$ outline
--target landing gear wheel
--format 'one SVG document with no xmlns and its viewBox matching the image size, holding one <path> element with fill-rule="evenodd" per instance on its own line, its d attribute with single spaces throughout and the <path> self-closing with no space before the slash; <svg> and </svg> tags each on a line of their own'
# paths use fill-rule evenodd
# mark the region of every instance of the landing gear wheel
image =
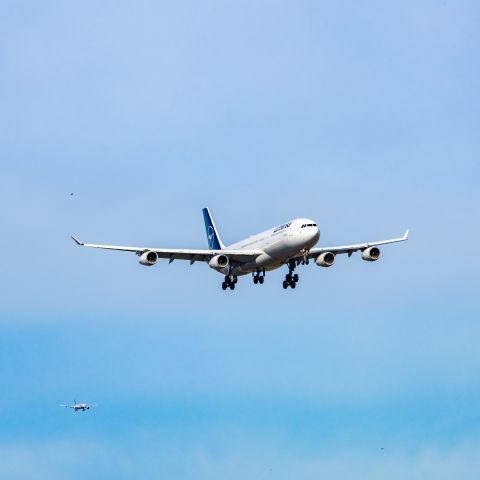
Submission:
<svg viewBox="0 0 480 480">
<path fill-rule="evenodd" d="M 230 284 L 230 289 L 233 290 L 235 289 L 235 284 L 233 283 Z"/>
<path fill-rule="evenodd" d="M 289 284 L 285 279 L 283 282 L 283 288 L 286 289 L 287 289 Z"/>
<path fill-rule="evenodd" d="M 222 282 L 222 289 L 225 290 L 226 290 L 227 286 L 226 282 Z"/>
<path fill-rule="evenodd" d="M 296 283 L 292 281 L 290 284 L 290 287 L 293 289 L 295 289 L 296 285 Z"/>
<path fill-rule="evenodd" d="M 264 282 L 264 277 L 262 276 L 258 278 L 258 282 L 261 284 L 265 283 Z"/>
<path fill-rule="evenodd" d="M 254 276 L 253 279 L 254 284 L 257 284 L 259 280 L 259 277 L 258 276 Z"/>
<path fill-rule="evenodd" d="M 299 277 L 298 274 L 294 274 L 293 276 L 293 280 L 295 283 L 299 281 Z"/>
</svg>

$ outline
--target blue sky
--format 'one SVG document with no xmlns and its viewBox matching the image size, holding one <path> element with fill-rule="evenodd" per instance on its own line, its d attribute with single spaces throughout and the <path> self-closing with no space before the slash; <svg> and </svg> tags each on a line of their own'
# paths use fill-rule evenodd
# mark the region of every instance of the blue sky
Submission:
<svg viewBox="0 0 480 480">
<path fill-rule="evenodd" d="M 478 279 L 479 139 L 479 7 L 475 1 L 351 2 L 255 2 L 3 2 L 0 8 L 0 247 L 0 372 L 4 389 L 0 399 L 0 476 L 13 479 L 115 478 L 242 479 L 311 479 L 326 478 L 417 479 L 478 478 L 480 441 Z M 359 257 L 340 258 L 332 269 L 304 268 L 296 291 L 281 289 L 283 271 L 271 272 L 262 287 L 242 278 L 234 293 L 220 290 L 221 277 L 204 265 L 176 262 L 143 269 L 133 255 L 77 249 L 68 235 L 95 242 L 202 248 L 206 246 L 201 207 L 211 207 L 225 244 L 300 215 L 317 220 L 323 245 L 390 237 L 411 229 L 409 243 L 384 248 L 380 263 L 362 262 Z M 57 405 L 75 399 L 100 404 L 85 416 L 60 409 Z"/>
</svg>

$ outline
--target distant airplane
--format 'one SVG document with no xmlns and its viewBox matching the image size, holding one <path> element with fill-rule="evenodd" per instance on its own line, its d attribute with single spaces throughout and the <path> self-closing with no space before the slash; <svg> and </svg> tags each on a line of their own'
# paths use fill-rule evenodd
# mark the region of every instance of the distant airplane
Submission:
<svg viewBox="0 0 480 480">
<path fill-rule="evenodd" d="M 73 405 L 69 405 L 63 404 L 59 406 L 63 407 L 70 408 L 75 410 L 75 412 L 80 411 L 78 410 L 85 411 L 97 405 L 84 403 L 79 403 L 74 400 L 74 401 Z"/>
<path fill-rule="evenodd" d="M 191 265 L 197 261 L 208 262 L 209 267 L 225 276 L 221 288 L 234 290 L 239 276 L 252 273 L 254 284 L 264 284 L 265 273 L 285 265 L 289 268 L 283 283 L 283 288 L 295 288 L 300 276 L 294 272 L 296 266 L 308 264 L 312 258 L 319 267 L 331 267 L 334 263 L 337 254 L 346 254 L 350 257 L 353 252 L 360 251 L 363 260 L 372 262 L 378 260 L 380 255 L 379 245 L 401 242 L 408 239 L 408 229 L 401 238 L 349 245 L 318 248 L 313 248 L 320 238 L 320 233 L 316 223 L 312 220 L 305 218 L 295 219 L 226 247 L 221 240 L 212 217 L 208 208 L 204 208 L 203 213 L 209 249 L 167 249 L 163 248 L 88 244 L 83 242 L 72 236 L 78 246 L 133 252 L 139 256 L 139 263 L 148 267 L 156 264 L 159 258 L 168 259 L 170 263 L 176 260 L 189 260 Z"/>
</svg>

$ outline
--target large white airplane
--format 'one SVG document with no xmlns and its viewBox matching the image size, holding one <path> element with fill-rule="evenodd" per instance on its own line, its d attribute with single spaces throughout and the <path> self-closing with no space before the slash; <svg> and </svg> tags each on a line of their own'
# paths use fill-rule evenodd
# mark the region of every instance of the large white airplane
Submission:
<svg viewBox="0 0 480 480">
<path fill-rule="evenodd" d="M 104 245 L 84 243 L 72 236 L 73 240 L 80 246 L 95 248 L 133 252 L 139 256 L 139 263 L 146 266 L 153 266 L 160 259 L 168 259 L 170 263 L 177 259 L 190 261 L 190 265 L 197 261 L 208 262 L 209 267 L 225 276 L 221 288 L 234 290 L 239 276 L 252 273 L 254 284 L 264 284 L 265 273 L 285 265 L 289 268 L 283 283 L 283 288 L 294 288 L 299 279 L 298 274 L 293 271 L 301 264 L 308 264 L 310 259 L 314 259 L 316 264 L 321 267 L 331 267 L 334 263 L 337 254 L 346 254 L 350 257 L 353 252 L 360 251 L 363 260 L 372 262 L 378 260 L 380 255 L 379 245 L 401 242 L 408 239 L 408 229 L 402 237 L 387 240 L 340 246 L 314 248 L 320 237 L 320 233 L 316 223 L 312 219 L 302 218 L 295 219 L 225 247 L 221 240 L 212 217 L 208 208 L 204 208 L 203 213 L 209 249 L 171 249 L 148 247 Z"/>
</svg>

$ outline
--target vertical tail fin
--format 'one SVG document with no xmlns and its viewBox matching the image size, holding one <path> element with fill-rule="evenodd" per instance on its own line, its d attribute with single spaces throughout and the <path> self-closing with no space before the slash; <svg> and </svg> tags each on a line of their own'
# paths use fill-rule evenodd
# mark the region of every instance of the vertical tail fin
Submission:
<svg viewBox="0 0 480 480">
<path fill-rule="evenodd" d="M 203 213 L 206 231 L 208 243 L 209 248 L 213 250 L 219 250 L 225 248 L 219 236 L 214 222 L 208 208 L 203 208 Z"/>
</svg>

